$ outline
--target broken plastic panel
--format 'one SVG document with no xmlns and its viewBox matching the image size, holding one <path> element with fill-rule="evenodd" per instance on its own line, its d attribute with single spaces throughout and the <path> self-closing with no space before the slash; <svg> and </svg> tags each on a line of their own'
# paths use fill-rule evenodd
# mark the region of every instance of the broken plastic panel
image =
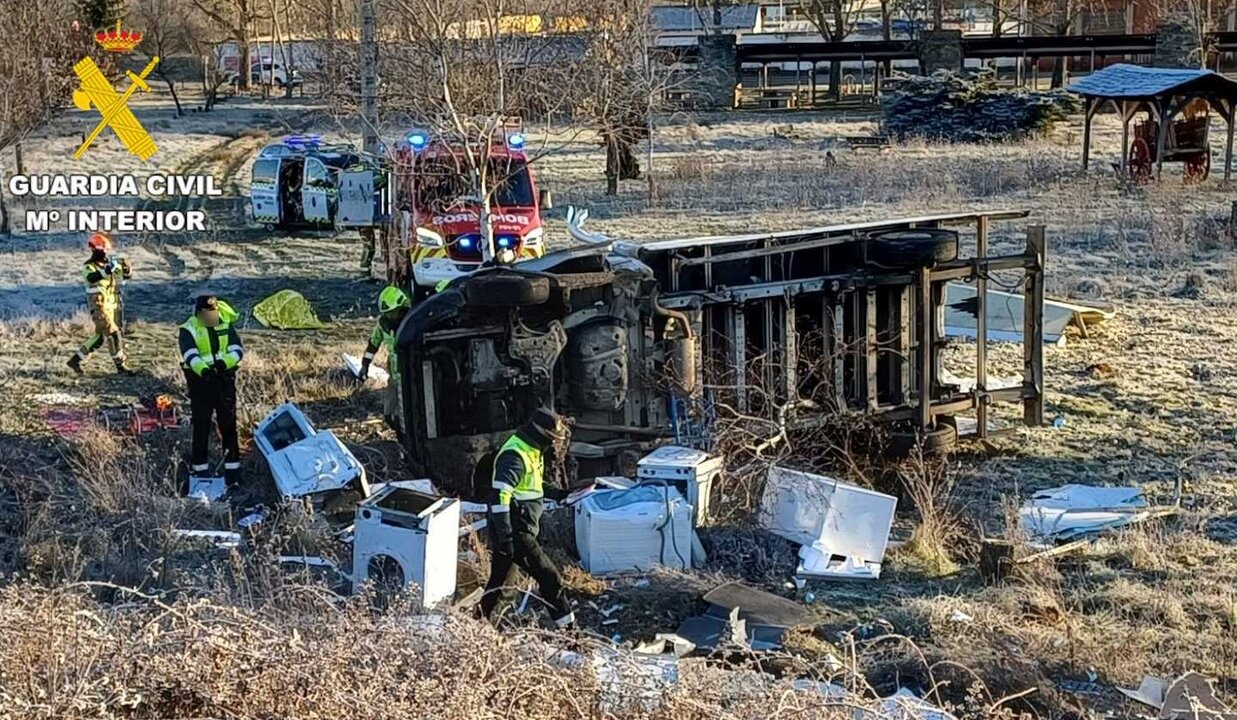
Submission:
<svg viewBox="0 0 1237 720">
<path fill-rule="evenodd" d="M 1022 528 L 1032 540 L 1041 542 L 1051 540 L 1069 540 L 1085 535 L 1122 526 L 1143 519 L 1148 504 L 1141 489 L 1129 487 L 1098 487 L 1074 484 L 1037 491 L 1019 511 L 1019 520 Z"/>
</svg>

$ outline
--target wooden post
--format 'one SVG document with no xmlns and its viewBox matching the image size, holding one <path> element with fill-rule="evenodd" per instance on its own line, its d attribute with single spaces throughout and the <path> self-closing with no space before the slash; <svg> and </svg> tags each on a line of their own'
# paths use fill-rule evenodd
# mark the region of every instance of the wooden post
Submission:
<svg viewBox="0 0 1237 720">
<path fill-rule="evenodd" d="M 1028 228 L 1026 253 L 1034 257 L 1033 267 L 1027 270 L 1025 292 L 1024 315 L 1024 388 L 1032 391 L 1031 397 L 1024 398 L 1024 423 L 1029 426 L 1038 426 L 1043 424 L 1044 411 L 1043 382 L 1043 336 L 1044 272 L 1046 243 L 1044 226 L 1036 225 Z"/>
<path fill-rule="evenodd" d="M 877 372 L 878 368 L 879 353 L 877 320 L 878 314 L 878 294 L 876 288 L 869 288 L 864 299 L 865 339 L 864 345 L 865 359 L 865 385 L 867 405 L 869 410 L 876 410 L 878 406 L 878 391 L 879 381 Z"/>
<path fill-rule="evenodd" d="M 918 354 L 919 429 L 926 431 L 932 426 L 931 404 L 932 400 L 932 379 L 933 349 L 935 310 L 932 299 L 931 268 L 920 268 L 917 305 L 920 321 L 918 344 Z"/>
<path fill-rule="evenodd" d="M 1171 113 L 1168 105 L 1157 100 L 1154 104 L 1159 120 L 1157 143 L 1156 172 L 1156 180 L 1161 178 L 1168 125 L 1171 119 Z"/>
<path fill-rule="evenodd" d="M 1224 100 L 1224 103 L 1227 107 L 1226 142 L 1224 174 L 1223 178 L 1226 183 L 1230 180 L 1234 137 L 1234 125 L 1237 124 L 1237 107 L 1232 99 Z"/>
<path fill-rule="evenodd" d="M 1123 178 L 1127 176 L 1128 168 L 1129 138 L 1129 126 L 1130 114 L 1127 110 L 1128 101 L 1122 100 L 1119 107 L 1119 111 L 1122 121 L 1122 141 L 1120 163 L 1121 173 Z"/>
<path fill-rule="evenodd" d="M 1089 156 L 1091 144 L 1092 122 L 1093 116 L 1099 104 L 1099 100 L 1089 97 L 1085 98 L 1084 131 L 1082 158 L 1082 163 L 1084 172 L 1088 169 L 1089 163 Z"/>
<path fill-rule="evenodd" d="M 988 249 L 989 218 L 985 215 L 978 217 L 976 234 L 977 242 L 976 257 L 979 263 L 979 274 L 976 282 L 977 294 L 976 382 L 977 406 L 976 411 L 977 427 L 977 436 L 982 439 L 988 437 L 988 405 L 986 360 L 987 348 L 987 303 L 988 275 L 986 264 Z"/>
<path fill-rule="evenodd" d="M 1006 578 L 1014 568 L 1016 547 L 1014 543 L 1006 540 L 985 538 L 981 542 L 979 564 L 981 578 L 987 584 L 997 584 Z"/>
</svg>

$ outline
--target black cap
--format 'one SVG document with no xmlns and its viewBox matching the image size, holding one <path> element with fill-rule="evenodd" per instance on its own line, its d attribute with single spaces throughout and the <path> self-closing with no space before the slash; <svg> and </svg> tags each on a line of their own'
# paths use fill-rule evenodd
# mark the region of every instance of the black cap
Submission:
<svg viewBox="0 0 1237 720">
<path fill-rule="evenodd" d="M 194 308 L 195 312 L 203 310 L 218 310 L 218 301 L 217 296 L 212 293 L 203 293 L 198 295 L 194 299 Z"/>
<path fill-rule="evenodd" d="M 525 433 L 532 435 L 528 439 L 546 447 L 554 441 L 564 439 L 566 435 L 561 416 L 547 408 L 537 408 L 529 418 L 525 426 Z"/>
</svg>

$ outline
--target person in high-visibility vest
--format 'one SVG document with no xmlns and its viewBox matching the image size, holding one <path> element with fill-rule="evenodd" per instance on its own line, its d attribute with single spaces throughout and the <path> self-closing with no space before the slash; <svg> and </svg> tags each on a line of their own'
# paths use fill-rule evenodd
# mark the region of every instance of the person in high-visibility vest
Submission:
<svg viewBox="0 0 1237 720">
<path fill-rule="evenodd" d="M 487 517 L 491 550 L 491 572 L 480 606 L 484 615 L 489 619 L 500 599 L 510 588 L 510 577 L 517 565 L 538 582 L 541 597 L 551 606 L 557 627 L 571 627 L 576 619 L 564 592 L 560 573 L 539 544 L 540 523 L 543 507 L 546 456 L 559 457 L 570 435 L 566 421 L 551 410 L 540 408 L 502 446 L 495 457 Z"/>
<path fill-rule="evenodd" d="M 87 302 L 94 326 L 94 333 L 67 362 L 68 367 L 78 374 L 83 373 L 81 363 L 93 352 L 107 342 L 116 371 L 121 374 L 131 375 L 135 372 L 127 365 L 120 325 L 120 284 L 131 276 L 131 270 L 126 260 L 108 256 L 113 244 L 105 233 L 92 233 L 87 243 L 92 255 L 83 265 L 82 274 L 86 289 Z"/>
<path fill-rule="evenodd" d="M 224 451 L 224 476 L 227 483 L 234 486 L 240 480 L 240 463 L 236 411 L 236 370 L 244 355 L 244 349 L 234 323 L 238 314 L 227 304 L 212 294 L 202 294 L 195 299 L 194 312 L 179 328 L 179 347 L 190 400 L 192 429 L 191 476 L 198 477 L 205 476 L 209 469 L 208 444 L 213 416 L 218 428 Z"/>
<path fill-rule="evenodd" d="M 358 379 L 362 382 L 367 378 L 370 365 L 380 348 L 386 347 L 389 379 L 384 396 L 384 416 L 388 424 L 398 432 L 400 427 L 398 420 L 401 410 L 399 365 L 395 346 L 396 334 L 411 305 L 410 297 L 402 289 L 390 284 L 380 292 L 379 303 L 379 319 L 370 336 L 363 356 Z"/>
</svg>

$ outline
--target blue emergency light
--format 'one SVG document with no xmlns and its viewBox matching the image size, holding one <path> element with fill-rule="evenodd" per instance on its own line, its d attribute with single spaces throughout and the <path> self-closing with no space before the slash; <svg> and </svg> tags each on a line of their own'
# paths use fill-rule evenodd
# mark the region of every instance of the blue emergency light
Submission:
<svg viewBox="0 0 1237 720">
<path fill-rule="evenodd" d="M 429 139 L 429 135 L 422 131 L 413 131 L 408 134 L 406 138 L 410 146 L 414 152 L 419 152 L 425 149 L 428 145 Z"/>
<path fill-rule="evenodd" d="M 301 149 L 316 148 L 321 143 L 321 135 L 294 135 L 285 137 L 283 143 L 290 148 Z"/>
<path fill-rule="evenodd" d="M 470 250 L 476 246 L 478 238 L 472 235 L 465 235 L 458 238 L 458 243 L 461 249 Z"/>
<path fill-rule="evenodd" d="M 499 235 L 496 239 L 497 246 L 501 249 L 511 249 L 516 245 L 518 241 L 516 237 L 509 235 Z"/>
<path fill-rule="evenodd" d="M 518 150 L 524 147 L 526 140 L 525 136 L 520 133 L 516 132 L 508 135 L 507 141 L 508 147 L 514 150 Z"/>
</svg>

